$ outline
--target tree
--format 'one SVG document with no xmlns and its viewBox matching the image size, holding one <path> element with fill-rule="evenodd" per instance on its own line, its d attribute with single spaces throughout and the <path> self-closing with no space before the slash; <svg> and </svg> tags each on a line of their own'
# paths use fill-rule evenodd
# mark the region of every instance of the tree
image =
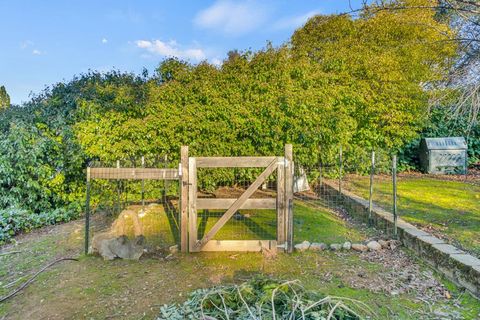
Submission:
<svg viewBox="0 0 480 320">
<path fill-rule="evenodd" d="M 330 82 L 330 90 L 339 94 L 336 103 L 343 106 L 342 111 L 347 113 L 354 122 L 353 133 L 350 139 L 346 135 L 342 144 L 359 145 L 365 147 L 381 147 L 391 149 L 397 149 L 416 136 L 427 116 L 429 99 L 431 95 L 430 87 L 443 79 L 451 66 L 451 62 L 457 52 L 456 42 L 445 42 L 452 34 L 451 26 L 436 19 L 436 11 L 421 8 L 406 10 L 381 10 L 373 6 L 364 9 L 356 19 L 348 15 L 317 16 L 308 21 L 304 27 L 296 31 L 292 38 L 293 52 L 297 60 L 306 59 L 316 68 L 319 75 L 316 81 Z M 390 1 L 390 6 L 418 5 L 426 6 L 432 1 L 426 0 Z"/>
<path fill-rule="evenodd" d="M 10 105 L 10 97 L 6 91 L 5 87 L 1 85 L 0 90 L 0 110 L 8 108 Z"/>
<path fill-rule="evenodd" d="M 458 55 L 455 62 L 449 71 L 445 73 L 444 81 L 438 84 L 437 89 L 440 89 L 437 96 L 430 100 L 430 105 L 432 110 L 438 107 L 443 108 L 447 105 L 455 118 L 466 122 L 468 131 L 478 125 L 480 117 L 480 64 L 480 1 L 476 0 L 427 0 L 389 1 L 376 0 L 371 2 L 363 0 L 361 8 L 353 9 L 343 15 L 377 13 L 381 11 L 401 11 L 408 12 L 421 10 L 436 13 L 435 20 L 448 23 L 454 32 L 447 35 L 441 30 L 437 30 L 444 36 L 448 36 L 441 41 L 447 45 L 451 43 L 458 43 Z"/>
</svg>

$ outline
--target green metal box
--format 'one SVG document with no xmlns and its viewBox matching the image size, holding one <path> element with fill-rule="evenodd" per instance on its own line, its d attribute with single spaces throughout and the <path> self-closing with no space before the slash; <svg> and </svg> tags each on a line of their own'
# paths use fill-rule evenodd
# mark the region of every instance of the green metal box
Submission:
<svg viewBox="0 0 480 320">
<path fill-rule="evenodd" d="M 436 174 L 465 174 L 467 169 L 467 145 L 465 139 L 462 137 L 446 137 L 442 138 L 423 138 L 420 143 L 420 162 L 422 170 L 427 173 Z"/>
</svg>

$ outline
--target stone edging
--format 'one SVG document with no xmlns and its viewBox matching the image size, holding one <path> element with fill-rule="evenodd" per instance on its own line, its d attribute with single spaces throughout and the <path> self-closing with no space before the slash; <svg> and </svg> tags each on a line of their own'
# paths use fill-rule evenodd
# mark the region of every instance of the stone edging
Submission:
<svg viewBox="0 0 480 320">
<path fill-rule="evenodd" d="M 397 223 L 398 238 L 404 246 L 413 250 L 422 259 L 453 282 L 469 291 L 480 299 L 480 259 L 477 258 L 431 235 L 398 218 Z M 341 196 L 343 205 L 349 214 L 353 215 L 367 222 L 368 218 L 368 201 L 350 192 L 343 190 L 341 195 L 335 185 L 325 181 L 323 187 L 327 193 L 336 196 Z M 374 205 L 372 211 L 372 215 L 373 223 L 376 228 L 384 231 L 388 234 L 391 234 L 393 230 L 393 214 L 379 207 Z"/>
</svg>

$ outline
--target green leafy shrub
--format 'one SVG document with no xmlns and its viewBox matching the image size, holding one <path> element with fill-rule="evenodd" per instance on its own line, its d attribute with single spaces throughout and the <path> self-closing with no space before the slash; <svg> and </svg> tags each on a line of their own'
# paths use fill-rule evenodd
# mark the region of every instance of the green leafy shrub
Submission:
<svg viewBox="0 0 480 320">
<path fill-rule="evenodd" d="M 266 278 L 257 278 L 238 285 L 229 285 L 197 290 L 190 294 L 189 299 L 181 305 L 175 304 L 162 306 L 158 320 L 167 319 L 171 320 L 190 319 L 293 319 L 318 320 L 334 319 L 353 320 L 362 319 L 376 314 L 362 302 L 346 298 L 325 296 L 315 292 L 307 291 L 296 281 L 282 281 Z"/>
<path fill-rule="evenodd" d="M 22 232 L 27 232 L 33 229 L 62 222 L 67 222 L 78 217 L 79 215 L 79 208 L 72 205 L 67 207 L 55 209 L 49 212 L 35 213 L 31 211 L 14 207 L 4 209 L 0 209 L 0 244 L 7 242 L 14 236 Z"/>
<path fill-rule="evenodd" d="M 339 144 L 349 155 L 349 169 L 361 172 L 368 170 L 368 161 L 363 159 L 366 149 L 397 150 L 417 136 L 427 115 L 427 103 L 430 94 L 424 85 L 437 81 L 455 59 L 456 43 L 442 40 L 453 32 L 447 24 L 437 21 L 432 10 L 383 10 L 362 14 L 355 18 L 347 16 L 315 16 L 292 35 L 291 41 L 277 48 L 270 46 L 256 52 L 232 53 L 219 68 L 206 62 L 195 65 L 174 59 L 162 61 L 153 77 L 113 71 L 106 73 L 92 72 L 78 76 L 68 83 L 59 83 L 46 90 L 21 107 L 13 106 L 0 111 L 0 210 L 13 207 L 25 210 L 17 214 L 15 220 L 30 214 L 46 223 L 59 218 L 61 222 L 70 217 L 54 211 L 74 204 L 79 211 L 84 200 L 85 168 L 89 160 L 96 159 L 107 161 L 166 155 L 171 162 L 178 161 L 180 145 L 189 145 L 190 156 L 283 155 L 285 143 L 293 143 L 295 162 L 305 167 L 335 163 Z M 212 190 L 218 185 L 254 179 L 256 172 L 245 170 L 233 173 L 223 169 L 208 175 L 199 173 L 201 188 Z M 45 212 L 52 213 L 52 217 L 38 218 Z M 113 190 L 105 190 L 107 197 Z M 19 230 L 30 229 L 20 225 Z"/>
</svg>

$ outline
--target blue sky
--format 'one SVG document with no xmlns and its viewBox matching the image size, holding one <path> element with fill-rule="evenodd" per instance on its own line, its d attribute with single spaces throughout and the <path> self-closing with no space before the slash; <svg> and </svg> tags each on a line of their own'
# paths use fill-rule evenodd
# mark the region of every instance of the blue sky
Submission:
<svg viewBox="0 0 480 320">
<path fill-rule="evenodd" d="M 0 0 L 0 85 L 5 85 L 13 103 L 17 104 L 28 99 L 30 92 L 39 93 L 44 87 L 60 81 L 69 80 L 76 74 L 92 70 L 106 71 L 112 68 L 139 73 L 144 66 L 151 72 L 166 56 L 176 56 L 194 63 L 205 59 L 213 63 L 220 63 L 231 49 L 258 49 L 264 47 L 267 41 L 272 41 L 275 46 L 288 40 L 293 31 L 300 26 L 311 16 L 317 13 L 327 14 L 348 11 L 350 6 L 349 0 L 257 1 L 250 0 L 238 1 L 228 0 L 206 1 L 152 1 L 92 0 L 74 1 Z M 353 7 L 358 7 L 361 1 L 351 1 Z"/>
</svg>

